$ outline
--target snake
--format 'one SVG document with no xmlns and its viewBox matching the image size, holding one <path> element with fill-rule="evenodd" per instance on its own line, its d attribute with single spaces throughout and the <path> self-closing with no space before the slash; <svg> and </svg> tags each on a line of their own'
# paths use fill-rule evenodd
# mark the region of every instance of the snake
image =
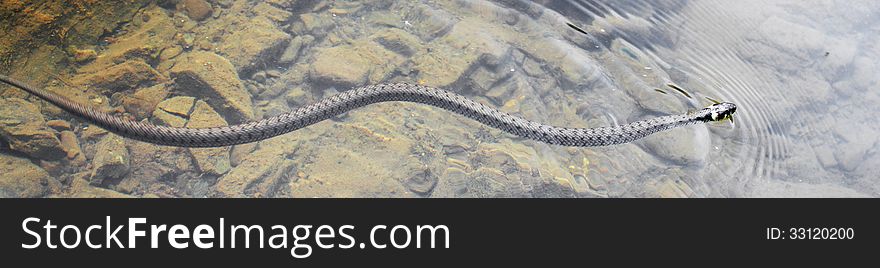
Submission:
<svg viewBox="0 0 880 268">
<path fill-rule="evenodd" d="M 719 102 L 704 108 L 681 114 L 661 116 L 620 125 L 589 128 L 570 128 L 553 126 L 532 121 L 497 110 L 448 90 L 422 85 L 403 83 L 390 83 L 376 84 L 353 88 L 291 111 L 254 121 L 228 126 L 204 128 L 169 127 L 112 115 L 75 102 L 65 97 L 44 89 L 38 88 L 4 75 L 0 75 L 0 81 L 30 93 L 89 123 L 126 138 L 161 145 L 183 147 L 221 147 L 255 142 L 291 132 L 368 105 L 383 102 L 408 102 L 425 104 L 441 108 L 475 120 L 485 125 L 525 138 L 556 145 L 582 147 L 605 146 L 628 143 L 658 132 L 694 124 L 731 119 L 737 105 L 727 102 Z"/>
</svg>

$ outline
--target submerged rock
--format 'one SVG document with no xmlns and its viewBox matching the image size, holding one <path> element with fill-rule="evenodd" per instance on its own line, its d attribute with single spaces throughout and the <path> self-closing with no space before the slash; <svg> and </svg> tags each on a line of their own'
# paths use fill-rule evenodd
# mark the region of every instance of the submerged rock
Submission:
<svg viewBox="0 0 880 268">
<path fill-rule="evenodd" d="M 373 35 L 372 39 L 383 46 L 387 49 L 405 56 L 411 56 L 422 48 L 420 41 L 417 37 L 403 30 L 395 28 L 389 28 L 384 30 L 380 31 Z"/>
<path fill-rule="evenodd" d="M 14 98 L 0 98 L 0 137 L 7 142 L 12 150 L 20 152 L 35 158 L 50 160 L 54 160 L 62 158 L 66 155 L 54 131 L 47 124 L 38 107 L 35 105 L 22 99 Z"/>
<path fill-rule="evenodd" d="M 67 159 L 74 159 L 85 160 L 78 140 L 75 133 L 71 131 L 62 131 L 60 134 L 60 141 L 63 149 L 66 153 Z"/>
<path fill-rule="evenodd" d="M 95 155 L 92 163 L 93 167 L 92 173 L 90 177 L 90 183 L 93 185 L 102 185 L 105 181 L 113 179 L 120 179 L 128 173 L 130 167 L 129 153 L 122 137 L 114 134 L 108 134 L 99 141 Z"/>
<path fill-rule="evenodd" d="M 77 85 L 93 87 L 111 92 L 115 92 L 133 89 L 140 85 L 149 86 L 160 82 L 165 81 L 165 77 L 142 60 L 137 59 L 135 60 L 129 60 L 119 64 L 112 65 L 107 68 L 95 72 L 74 77 L 75 78 L 71 81 Z"/>
<path fill-rule="evenodd" d="M 67 192 L 63 197 L 80 198 L 130 198 L 134 196 L 124 194 L 111 190 L 92 186 L 89 182 L 84 179 L 77 178 L 72 181 L 68 194 Z"/>
<path fill-rule="evenodd" d="M 170 92 L 165 84 L 155 84 L 157 85 L 138 90 L 133 94 L 124 96 L 122 100 L 122 104 L 126 111 L 133 114 L 137 118 L 147 118 L 151 116 L 153 111 L 159 103 L 167 97 Z"/>
<path fill-rule="evenodd" d="M 194 20 L 199 21 L 203 20 L 211 16 L 212 12 L 211 5 L 207 1 L 203 0 L 183 0 L 178 3 L 177 9 L 182 11 L 189 17 Z"/>
<path fill-rule="evenodd" d="M 339 46 L 335 47 L 322 49 L 318 51 L 310 70 L 310 75 L 313 80 L 323 83 L 345 87 L 349 87 L 364 84 L 374 64 L 368 61 L 363 57 L 351 46 Z"/>
<path fill-rule="evenodd" d="M 290 35 L 278 29 L 270 20 L 263 17 L 257 17 L 250 20 L 240 29 L 238 29 L 225 36 L 218 48 L 229 60 L 239 73 L 246 75 L 252 71 L 258 66 L 262 66 L 276 61 L 278 55 L 291 39 Z"/>
<path fill-rule="evenodd" d="M 155 110 L 152 113 L 152 121 L 157 124 L 174 127 L 184 127 L 189 117 L 190 112 L 195 102 L 195 98 L 187 96 L 177 96 L 161 102 L 157 105 Z"/>
<path fill-rule="evenodd" d="M 279 58 L 278 62 L 284 64 L 289 64 L 295 62 L 302 48 L 303 47 L 308 45 L 315 40 L 311 35 L 298 35 L 291 40 Z"/>
<path fill-rule="evenodd" d="M 251 97 L 244 85 L 239 79 L 232 64 L 224 58 L 211 52 L 195 51 L 176 58 L 177 62 L 171 69 L 171 75 L 175 80 L 178 89 L 194 96 L 199 96 L 215 108 L 229 121 L 236 123 L 254 120 L 254 110 Z"/>
<path fill-rule="evenodd" d="M 678 128 L 653 134 L 643 139 L 645 146 L 656 155 L 680 165 L 702 165 L 706 158 L 710 149 L 711 143 L 708 130 L 705 126 L 697 126 Z"/>
<path fill-rule="evenodd" d="M 295 167 L 296 161 L 289 159 L 288 155 L 292 155 L 295 141 L 288 136 L 267 141 L 271 146 L 262 146 L 257 150 L 248 155 L 233 169 L 226 174 L 219 178 L 215 186 L 215 196 L 220 197 L 274 197 L 279 189 L 283 186 L 283 178 L 287 178 L 291 170 Z"/>
<path fill-rule="evenodd" d="M 26 159 L 0 154 L 0 184 L 0 198 L 32 198 L 45 196 L 49 190 L 48 185 L 52 179 L 49 173 Z"/>
<path fill-rule="evenodd" d="M 435 8 L 425 5 L 417 5 L 405 11 L 404 17 L 409 27 L 412 27 L 416 34 L 422 39 L 426 41 L 430 41 L 434 39 L 445 35 L 457 24 L 458 20 L 454 15 L 445 10 Z"/>
</svg>

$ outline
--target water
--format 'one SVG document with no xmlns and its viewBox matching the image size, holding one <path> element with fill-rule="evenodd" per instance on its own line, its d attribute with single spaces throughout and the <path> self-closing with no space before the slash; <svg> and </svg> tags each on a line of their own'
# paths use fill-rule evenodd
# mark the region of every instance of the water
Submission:
<svg viewBox="0 0 880 268">
<path fill-rule="evenodd" d="M 880 4 L 870 1 L 507 1 L 350 2 L 336 1 L 167 1 L 129 8 L 124 18 L 92 19 L 115 26 L 94 35 L 59 18 L 36 28 L 25 20 L 3 15 L 21 31 L 64 33 L 75 37 L 38 39 L 43 46 L 22 51 L 0 50 L 4 73 L 23 77 L 96 106 L 160 124 L 187 125 L 237 123 L 277 114 L 355 86 L 384 82 L 408 82 L 448 88 L 510 113 L 559 126 L 592 127 L 618 124 L 705 107 L 717 99 L 739 105 L 733 122 L 699 125 L 657 134 L 631 144 L 599 148 L 566 148 L 520 139 L 441 110 L 414 104 L 377 104 L 296 132 L 248 146 L 203 150 L 162 147 L 115 138 L 33 99 L 46 120 L 64 120 L 72 127 L 43 127 L 60 137 L 73 135 L 82 153 L 71 155 L 69 146 L 56 150 L 31 151 L 5 136 L 4 159 L 10 171 L 44 174 L 22 181 L 0 183 L 7 196 L 104 196 L 393 197 L 876 197 L 880 194 L 878 136 L 878 19 Z M 7 99 L 28 97 L 15 89 L 0 88 L 0 95 Z M 206 83 L 186 83 L 191 71 Z M 99 5 L 78 8 L 97 10 L 109 8 Z M 3 45 L 21 48 L 23 41 Z"/>
</svg>

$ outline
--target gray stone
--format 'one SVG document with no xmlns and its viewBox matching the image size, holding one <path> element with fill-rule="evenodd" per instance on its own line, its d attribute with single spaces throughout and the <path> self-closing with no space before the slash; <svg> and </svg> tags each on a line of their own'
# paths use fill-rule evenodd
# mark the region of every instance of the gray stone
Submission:
<svg viewBox="0 0 880 268">
<path fill-rule="evenodd" d="M 426 5 L 417 5 L 405 11 L 404 18 L 409 23 L 404 26 L 411 27 L 416 34 L 422 39 L 426 41 L 430 41 L 434 39 L 442 36 L 449 32 L 458 21 L 456 17 L 447 11 L 440 9 L 432 8 Z"/>
<path fill-rule="evenodd" d="M 710 136 L 708 129 L 702 125 L 694 126 L 674 129 L 653 134 L 643 139 L 643 144 L 654 154 L 660 157 L 680 165 L 703 165 L 711 146 Z"/>
</svg>

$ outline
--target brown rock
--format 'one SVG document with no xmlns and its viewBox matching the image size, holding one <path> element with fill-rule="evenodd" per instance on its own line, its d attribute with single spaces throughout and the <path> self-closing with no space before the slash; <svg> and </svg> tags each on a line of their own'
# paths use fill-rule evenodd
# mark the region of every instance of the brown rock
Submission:
<svg viewBox="0 0 880 268">
<path fill-rule="evenodd" d="M 89 182 L 80 178 L 76 178 L 78 179 L 74 179 L 70 187 L 70 193 L 66 195 L 66 197 L 79 198 L 131 198 L 132 196 L 124 194 L 111 190 L 92 186 Z"/>
<path fill-rule="evenodd" d="M 108 131 L 102 128 L 95 126 L 86 126 L 81 133 L 81 136 L 83 140 L 88 140 L 90 141 L 99 138 L 108 133 L 110 133 Z"/>
<path fill-rule="evenodd" d="M 223 40 L 217 48 L 226 56 L 239 73 L 247 75 L 259 66 L 264 66 L 277 60 L 277 56 L 286 46 L 291 39 L 290 35 L 278 29 L 273 22 L 264 17 L 257 17 L 244 24 L 242 28 L 231 32 L 223 38 Z"/>
<path fill-rule="evenodd" d="M 178 5 L 178 10 L 182 10 L 188 16 L 193 20 L 200 21 L 210 17 L 213 11 L 210 4 L 203 0 L 182 0 Z"/>
<path fill-rule="evenodd" d="M 49 120 L 46 125 L 56 130 L 62 131 L 63 130 L 71 130 L 71 126 L 70 123 L 64 120 Z"/>
<path fill-rule="evenodd" d="M 49 128 L 38 107 L 35 105 L 22 99 L 14 98 L 0 98 L 0 138 L 4 139 L 12 150 L 20 152 L 39 159 L 54 160 L 62 158 L 66 155 L 63 150 L 60 142 L 56 136 L 53 130 Z"/>
<path fill-rule="evenodd" d="M 153 123 L 173 127 L 184 127 L 186 124 L 193 106 L 195 102 L 195 98 L 186 96 L 178 96 L 163 101 L 157 104 L 156 108 L 152 113 L 151 119 Z"/>
<path fill-rule="evenodd" d="M 26 159 L 0 154 L 0 184 L 0 198 L 27 198 L 42 197 L 47 194 L 50 180 L 53 180 L 47 172 Z"/>
<path fill-rule="evenodd" d="M 62 147 L 67 154 L 67 159 L 74 159 L 78 157 L 82 158 L 82 150 L 77 139 L 76 134 L 71 131 L 62 131 L 60 134 L 60 140 Z"/>
<path fill-rule="evenodd" d="M 72 80 L 73 84 L 89 87 L 95 87 L 113 92 L 128 90 L 135 88 L 141 85 L 151 85 L 165 80 L 164 76 L 158 72 L 142 60 L 135 59 L 112 65 L 107 68 L 95 72 L 74 77 Z"/>
<path fill-rule="evenodd" d="M 157 108 L 169 113 L 187 118 L 188 118 L 193 106 L 195 102 L 195 98 L 187 96 L 177 96 L 161 102 L 157 106 Z"/>
<path fill-rule="evenodd" d="M 168 96 L 169 92 L 165 84 L 156 84 L 156 85 L 136 91 L 134 94 L 125 96 L 122 100 L 122 104 L 126 111 L 133 114 L 137 118 L 147 118 L 151 116 L 157 105 Z"/>
<path fill-rule="evenodd" d="M 139 9 L 137 3 L 133 5 L 113 5 L 139 12 L 142 17 L 148 19 L 138 27 L 134 27 L 126 34 L 113 42 L 103 49 L 98 57 L 77 71 L 86 74 L 102 72 L 122 62 L 135 59 L 149 62 L 153 60 L 163 48 L 173 45 L 170 41 L 177 31 L 172 19 L 162 7 L 152 5 Z M 112 22 L 112 27 L 105 29 L 100 28 L 94 29 L 94 25 L 87 23 L 79 23 L 74 30 L 79 33 L 79 30 L 97 31 L 96 36 L 104 34 L 118 26 L 122 14 L 112 13 L 112 16 L 108 16 Z M 88 43 L 94 43 L 95 38 L 89 39 Z"/>
<path fill-rule="evenodd" d="M 91 49 L 74 49 L 73 51 L 74 61 L 80 63 L 82 63 L 90 61 L 96 58 L 97 54 L 95 50 Z"/>
<path fill-rule="evenodd" d="M 310 75 L 312 79 L 319 82 L 348 87 L 364 84 L 369 74 L 373 64 L 365 59 L 351 46 L 339 46 L 330 48 L 320 49 L 310 70 Z"/>
<path fill-rule="evenodd" d="M 398 28 L 388 28 L 378 32 L 372 38 L 378 43 L 382 45 L 387 49 L 405 56 L 411 56 L 421 49 L 421 44 L 419 38 Z"/>
<path fill-rule="evenodd" d="M 232 64 L 224 58 L 211 52 L 195 51 L 176 57 L 177 64 L 171 68 L 171 76 L 175 78 L 176 84 L 181 90 L 205 100 L 229 121 L 237 123 L 253 120 L 254 116 L 254 111 L 251 98 L 247 90 L 239 79 Z"/>
</svg>

